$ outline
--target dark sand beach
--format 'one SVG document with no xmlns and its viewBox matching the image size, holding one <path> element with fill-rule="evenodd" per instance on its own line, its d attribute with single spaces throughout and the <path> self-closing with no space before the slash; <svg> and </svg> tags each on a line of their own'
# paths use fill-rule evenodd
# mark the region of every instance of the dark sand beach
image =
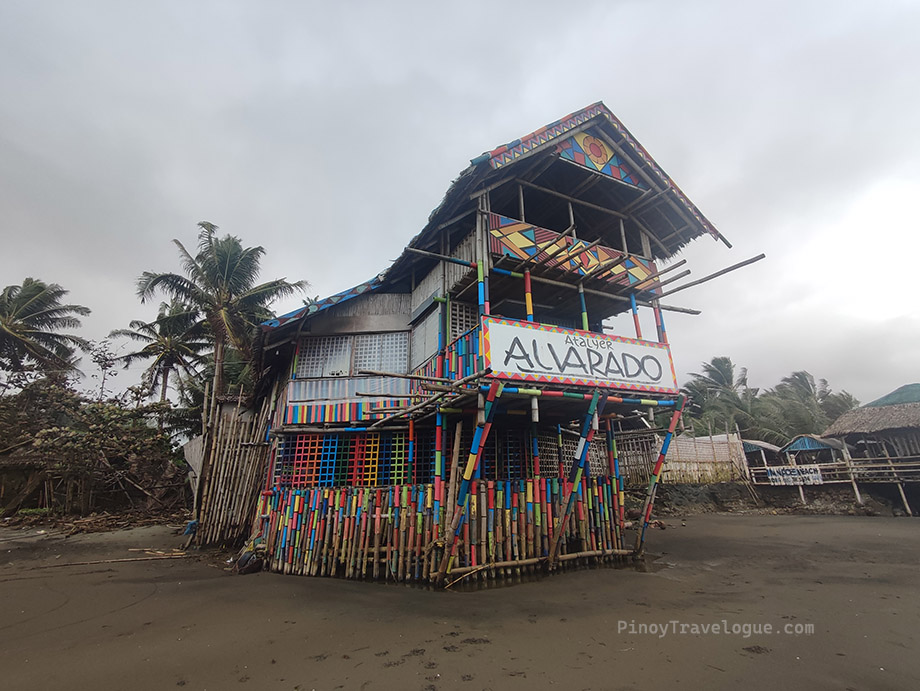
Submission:
<svg viewBox="0 0 920 691">
<path fill-rule="evenodd" d="M 833 689 L 920 689 L 920 524 L 910 519 L 825 516 L 705 515 L 665 519 L 671 528 L 649 534 L 649 571 L 629 569 L 581 570 L 509 587 L 467 592 L 437 592 L 407 587 L 267 574 L 232 576 L 208 557 L 47 568 L 51 564 L 144 556 L 130 548 L 174 549 L 182 540 L 163 526 L 89 535 L 22 538 L 37 530 L 0 530 L 0 686 L 9 689 L 494 689 L 786 688 Z M 750 633 L 768 624 L 780 633 Z M 716 625 L 731 632 L 711 632 Z"/>
</svg>

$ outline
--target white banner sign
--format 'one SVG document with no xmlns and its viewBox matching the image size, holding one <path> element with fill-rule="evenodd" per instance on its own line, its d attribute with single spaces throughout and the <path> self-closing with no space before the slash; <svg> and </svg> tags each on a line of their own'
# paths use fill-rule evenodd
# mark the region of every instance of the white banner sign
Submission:
<svg viewBox="0 0 920 691">
<path fill-rule="evenodd" d="M 819 485 L 823 483 L 820 467 L 812 465 L 810 466 L 781 466 L 767 467 L 767 476 L 771 485 Z"/>
<path fill-rule="evenodd" d="M 634 391 L 676 394 L 679 390 L 668 344 L 664 344 L 582 331 L 565 329 L 529 322 L 491 318 L 483 319 L 485 365 L 492 368 L 493 376 L 520 380 L 602 387 Z"/>
</svg>

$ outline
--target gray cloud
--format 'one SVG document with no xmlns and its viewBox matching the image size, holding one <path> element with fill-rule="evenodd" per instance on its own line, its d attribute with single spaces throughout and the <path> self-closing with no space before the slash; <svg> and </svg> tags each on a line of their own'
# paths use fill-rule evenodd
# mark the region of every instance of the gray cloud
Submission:
<svg viewBox="0 0 920 691">
<path fill-rule="evenodd" d="M 673 302 L 704 309 L 702 317 L 671 316 L 669 328 L 679 372 L 685 374 L 713 355 L 727 354 L 750 369 L 756 385 L 769 386 L 793 369 L 807 369 L 867 401 L 919 376 L 920 362 L 912 346 L 920 332 L 912 297 L 901 286 L 885 294 L 886 277 L 912 270 L 898 247 L 917 230 L 912 217 L 896 218 L 835 242 L 879 189 L 920 190 L 916 65 L 920 64 L 920 11 L 914 4 L 893 2 L 848 6 L 828 2 L 774 3 L 755 7 L 733 2 L 588 3 L 561 10 L 558 3 L 466 3 L 455 8 L 429 3 L 241 3 L 5 2 L 0 7 L 0 216 L 3 225 L 2 286 L 32 275 L 70 287 L 72 299 L 95 309 L 83 332 L 92 339 L 154 312 L 136 301 L 132 284 L 141 271 L 177 268 L 173 237 L 193 246 L 196 222 L 205 218 L 268 250 L 264 275 L 310 279 L 313 294 L 330 294 L 377 274 L 421 227 L 455 175 L 477 154 L 602 98 L 736 247 L 732 252 L 704 238 L 685 250 L 696 277 L 764 250 L 769 260 L 676 297 Z M 884 319 L 865 300 L 869 290 L 886 306 Z M 846 259 L 847 246 L 866 259 L 864 267 Z"/>
</svg>

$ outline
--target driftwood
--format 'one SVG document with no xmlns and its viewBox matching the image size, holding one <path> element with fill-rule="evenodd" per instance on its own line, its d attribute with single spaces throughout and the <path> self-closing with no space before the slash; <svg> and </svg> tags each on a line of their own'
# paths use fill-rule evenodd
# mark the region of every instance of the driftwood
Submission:
<svg viewBox="0 0 920 691">
<path fill-rule="evenodd" d="M 124 563 L 157 560 L 189 558 L 194 555 L 182 554 L 166 555 L 112 559 L 96 560 L 45 565 L 33 567 L 33 570 L 74 566 L 94 565 Z"/>
</svg>

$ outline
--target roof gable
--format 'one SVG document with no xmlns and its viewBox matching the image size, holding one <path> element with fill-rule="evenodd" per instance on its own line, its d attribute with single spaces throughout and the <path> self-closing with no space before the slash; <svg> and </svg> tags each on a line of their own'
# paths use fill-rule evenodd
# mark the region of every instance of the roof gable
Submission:
<svg viewBox="0 0 920 691">
<path fill-rule="evenodd" d="M 707 233 L 731 246 L 728 242 L 664 171 L 641 144 L 637 141 L 621 121 L 601 101 L 572 113 L 523 137 L 498 147 L 472 160 L 473 166 L 487 161 L 491 169 L 498 169 L 545 149 L 551 144 L 555 145 L 565 134 L 588 128 L 588 123 L 598 125 L 616 136 L 640 165 L 647 169 L 647 175 L 663 185 Z"/>
<path fill-rule="evenodd" d="M 864 407 L 880 407 L 900 404 L 913 403 L 920 403 L 920 383 L 914 383 L 902 386 L 882 397 L 865 405 Z"/>
<path fill-rule="evenodd" d="M 263 329 L 277 328 L 293 321 L 303 318 L 310 317 L 341 303 L 359 296 L 379 289 L 383 284 L 383 275 L 381 274 L 370 280 L 323 299 L 316 301 L 271 320 L 266 321 L 261 324 Z"/>
<path fill-rule="evenodd" d="M 631 165 L 622 160 L 602 138 L 589 131 L 576 133 L 557 144 L 556 149 L 561 158 L 625 183 L 635 186 L 643 190 L 649 189 L 648 185 L 635 173 Z"/>
<path fill-rule="evenodd" d="M 871 434 L 888 430 L 905 429 L 920 429 L 920 402 L 877 406 L 868 406 L 848 411 L 842 415 L 824 432 L 824 436 L 842 437 L 848 434 Z"/>
</svg>

